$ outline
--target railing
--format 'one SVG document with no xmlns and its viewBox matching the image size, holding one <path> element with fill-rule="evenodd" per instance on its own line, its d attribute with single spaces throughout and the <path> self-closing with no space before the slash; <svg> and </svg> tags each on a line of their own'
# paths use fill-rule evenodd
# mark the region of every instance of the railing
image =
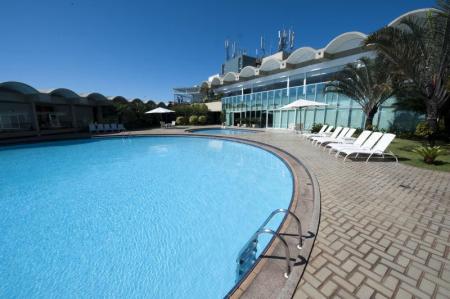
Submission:
<svg viewBox="0 0 450 299">
<path fill-rule="evenodd" d="M 288 278 L 291 272 L 292 268 L 292 263 L 288 244 L 283 236 L 282 236 L 277 232 L 265 227 L 276 214 L 283 213 L 292 216 L 295 220 L 297 224 L 298 235 L 299 241 L 297 245 L 297 249 L 301 249 L 303 245 L 302 229 L 300 220 L 295 214 L 290 211 L 286 209 L 277 209 L 270 214 L 256 232 L 251 237 L 240 251 L 238 257 L 236 261 L 237 265 L 236 274 L 236 283 L 251 269 L 253 265 L 256 261 L 256 257 L 258 240 L 259 235 L 264 234 L 270 234 L 280 240 L 285 250 L 286 271 L 284 274 L 285 278 Z"/>
</svg>

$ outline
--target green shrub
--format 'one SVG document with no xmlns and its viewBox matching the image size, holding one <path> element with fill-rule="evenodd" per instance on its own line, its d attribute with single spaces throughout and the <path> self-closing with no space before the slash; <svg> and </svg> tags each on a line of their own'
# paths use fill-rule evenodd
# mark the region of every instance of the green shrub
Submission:
<svg viewBox="0 0 450 299">
<path fill-rule="evenodd" d="M 427 147 L 420 146 L 415 149 L 412 150 L 413 152 L 418 154 L 423 157 L 424 162 L 428 164 L 433 164 L 437 157 L 446 153 L 446 151 L 438 146 L 431 147 L 427 146 Z"/>
<path fill-rule="evenodd" d="M 186 118 L 182 116 L 180 116 L 176 118 L 176 125 L 186 125 Z"/>
<path fill-rule="evenodd" d="M 198 123 L 202 125 L 206 124 L 207 120 L 207 117 L 203 115 L 202 115 L 198 117 Z"/>
<path fill-rule="evenodd" d="M 189 117 L 189 124 L 192 125 L 196 125 L 198 122 L 198 117 L 197 115 L 193 115 Z"/>
<path fill-rule="evenodd" d="M 425 138 L 431 135 L 432 133 L 431 128 L 430 130 L 429 126 L 427 122 L 419 122 L 416 127 L 415 134 L 416 136 Z"/>
<path fill-rule="evenodd" d="M 323 126 L 323 124 L 319 123 L 313 123 L 312 128 L 311 126 L 311 131 L 312 133 L 316 133 L 320 131 L 320 130 Z"/>
</svg>

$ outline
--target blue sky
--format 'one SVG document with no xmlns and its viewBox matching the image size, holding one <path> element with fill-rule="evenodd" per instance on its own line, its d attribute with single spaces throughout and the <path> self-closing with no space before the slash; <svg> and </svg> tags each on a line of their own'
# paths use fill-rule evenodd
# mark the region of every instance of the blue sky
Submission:
<svg viewBox="0 0 450 299">
<path fill-rule="evenodd" d="M 322 48 L 335 36 L 347 31 L 358 31 L 369 33 L 386 24 L 401 14 L 414 9 L 434 6 L 435 1 L 423 0 L 381 0 L 377 1 L 355 0 L 338 1 L 334 0 L 314 1 L 297 0 L 279 1 L 245 1 L 241 0 L 203 1 L 88 0 L 15 0 L 2 2 L 0 57 L 0 82 L 13 80 L 27 83 L 39 89 L 58 87 L 66 87 L 78 92 L 96 91 L 108 95 L 120 95 L 130 98 L 138 98 L 168 101 L 172 99 L 172 87 L 198 84 L 209 76 L 219 72 L 225 56 L 223 46 L 225 38 L 235 40 L 250 54 L 254 54 L 259 42 L 259 35 L 265 35 L 267 48 L 271 42 L 275 48 L 277 29 L 292 27 L 296 33 L 295 47 L 306 46 Z"/>
</svg>

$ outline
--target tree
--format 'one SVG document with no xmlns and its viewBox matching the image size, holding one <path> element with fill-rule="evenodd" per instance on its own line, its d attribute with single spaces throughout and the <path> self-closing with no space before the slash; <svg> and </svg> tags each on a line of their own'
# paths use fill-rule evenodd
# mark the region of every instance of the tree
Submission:
<svg viewBox="0 0 450 299">
<path fill-rule="evenodd" d="M 403 77 L 403 86 L 409 88 L 420 94 L 420 98 L 424 101 L 427 117 L 427 122 L 432 132 L 429 138 L 430 145 L 434 145 L 434 141 L 438 128 L 438 121 L 449 109 L 449 93 L 447 87 L 447 83 L 449 71 L 450 51 L 450 0 L 443 0 L 438 2 L 441 10 L 435 10 L 429 13 L 426 18 L 408 17 L 401 20 L 398 25 L 385 27 L 370 35 L 365 41 L 365 45 L 373 45 L 382 58 L 391 64 L 391 68 Z"/>
<path fill-rule="evenodd" d="M 373 119 L 379 108 L 385 101 L 394 95 L 394 89 L 391 84 L 391 77 L 389 72 L 386 72 L 381 62 L 372 60 L 364 56 L 356 63 L 346 65 L 343 71 L 339 72 L 335 79 L 327 84 L 325 88 L 326 93 L 332 92 L 344 95 L 356 101 L 361 107 L 366 116 L 365 125 L 365 129 L 372 129 L 373 123 Z"/>
</svg>

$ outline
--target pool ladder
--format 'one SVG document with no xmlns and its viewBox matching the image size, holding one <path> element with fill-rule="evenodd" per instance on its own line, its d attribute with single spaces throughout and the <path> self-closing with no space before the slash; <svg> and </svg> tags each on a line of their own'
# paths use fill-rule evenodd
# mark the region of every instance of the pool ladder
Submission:
<svg viewBox="0 0 450 299">
<path fill-rule="evenodd" d="M 277 209 L 272 212 L 244 246 L 239 252 L 238 257 L 236 261 L 237 265 L 236 272 L 236 282 L 240 281 L 243 276 L 251 269 L 256 261 L 257 257 L 256 257 L 258 241 L 258 237 L 262 234 L 270 234 L 280 240 L 283 245 L 285 251 L 286 271 L 284 275 L 287 279 L 291 273 L 292 267 L 292 262 L 290 257 L 290 253 L 288 244 L 285 239 L 281 234 L 266 227 L 266 226 L 274 216 L 281 213 L 289 215 L 293 217 L 297 223 L 299 243 L 297 244 L 297 248 L 301 249 L 303 245 L 301 221 L 299 219 L 295 214 L 290 211 L 286 209 Z"/>
</svg>

